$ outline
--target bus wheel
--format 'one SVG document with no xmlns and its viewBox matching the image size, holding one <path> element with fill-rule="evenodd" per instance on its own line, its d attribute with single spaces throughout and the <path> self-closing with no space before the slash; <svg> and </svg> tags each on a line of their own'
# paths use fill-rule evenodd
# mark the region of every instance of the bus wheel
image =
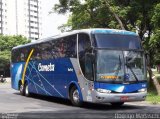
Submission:
<svg viewBox="0 0 160 119">
<path fill-rule="evenodd" d="M 73 105 L 76 106 L 82 106 L 82 102 L 80 100 L 80 95 L 78 89 L 74 86 L 73 86 L 70 91 L 70 99 Z"/>
<path fill-rule="evenodd" d="M 25 96 L 29 97 L 30 95 L 28 87 L 28 83 L 26 83 L 24 87 L 25 95 Z"/>
<path fill-rule="evenodd" d="M 19 89 L 20 91 L 20 93 L 23 97 L 25 94 L 24 87 L 21 83 Z"/>
<path fill-rule="evenodd" d="M 112 106 L 119 107 L 123 105 L 125 103 L 123 102 L 114 102 L 116 103 L 111 103 Z"/>
</svg>

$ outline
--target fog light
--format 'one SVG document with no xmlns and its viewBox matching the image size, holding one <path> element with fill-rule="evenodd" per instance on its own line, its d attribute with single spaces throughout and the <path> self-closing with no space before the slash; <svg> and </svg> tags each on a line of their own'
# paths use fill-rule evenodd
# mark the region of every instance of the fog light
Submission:
<svg viewBox="0 0 160 119">
<path fill-rule="evenodd" d="M 97 92 L 104 93 L 111 93 L 111 90 L 103 89 L 97 89 Z"/>
</svg>

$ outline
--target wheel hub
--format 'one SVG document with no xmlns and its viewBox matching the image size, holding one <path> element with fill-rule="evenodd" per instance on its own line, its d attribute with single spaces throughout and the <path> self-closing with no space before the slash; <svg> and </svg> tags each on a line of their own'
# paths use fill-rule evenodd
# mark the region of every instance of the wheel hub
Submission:
<svg viewBox="0 0 160 119">
<path fill-rule="evenodd" d="M 20 88 L 20 92 L 23 92 L 23 85 L 21 85 Z"/>
<path fill-rule="evenodd" d="M 73 93 L 73 99 L 75 102 L 79 102 L 79 94 L 78 90 L 75 90 Z"/>
<path fill-rule="evenodd" d="M 25 94 L 28 95 L 28 84 L 25 89 Z"/>
</svg>

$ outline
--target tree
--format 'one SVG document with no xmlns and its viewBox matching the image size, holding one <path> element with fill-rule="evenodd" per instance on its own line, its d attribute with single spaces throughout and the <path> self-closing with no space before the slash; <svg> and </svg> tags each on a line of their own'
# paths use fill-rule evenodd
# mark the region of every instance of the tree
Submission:
<svg viewBox="0 0 160 119">
<path fill-rule="evenodd" d="M 27 39 L 27 38 L 20 35 L 16 36 L 5 36 L 1 35 L 0 38 L 0 51 L 6 51 L 4 50 L 11 51 L 12 48 L 19 45 L 28 43 L 31 41 Z"/>
<path fill-rule="evenodd" d="M 16 36 L 6 36 L 0 35 L 0 71 L 2 74 L 2 71 L 4 76 L 6 70 L 8 70 L 10 66 L 8 65 L 10 65 L 11 53 L 11 49 L 16 46 L 28 43 L 31 41 L 27 39 L 27 38 L 20 35 Z"/>
<path fill-rule="evenodd" d="M 8 51 L 3 51 L 1 52 L 0 53 L 0 71 L 5 71 L 7 65 L 7 69 L 8 68 L 10 60 L 10 52 Z"/>
<path fill-rule="evenodd" d="M 155 9 L 153 11 L 153 15 L 151 21 L 152 21 L 153 29 L 153 35 L 152 35 L 150 40 L 149 43 L 149 50 L 152 52 L 153 64 L 158 65 L 158 70 L 160 73 L 160 3 L 156 5 L 155 4 Z M 159 95 L 160 95 L 160 87 L 159 83 L 155 78 L 154 76 L 153 78 L 153 82 L 156 88 Z"/>
<path fill-rule="evenodd" d="M 133 1 L 129 0 L 120 1 L 114 0 L 85 0 L 85 2 L 81 3 L 80 0 L 75 0 L 77 1 L 71 0 L 59 0 L 60 2 L 61 3 L 55 5 L 54 7 L 54 11 L 61 14 L 66 14 L 64 13 L 70 12 L 71 14 L 68 24 L 69 26 L 72 25 L 72 29 L 76 29 L 93 27 L 97 27 L 120 28 L 124 27 L 127 30 L 133 30 L 135 31 L 137 27 L 139 29 L 139 33 L 142 39 L 146 31 L 150 29 L 151 25 L 150 24 L 151 15 L 150 14 L 154 7 L 158 2 L 158 0 L 150 1 L 152 0 L 140 0 L 142 1 L 136 0 Z"/>
</svg>

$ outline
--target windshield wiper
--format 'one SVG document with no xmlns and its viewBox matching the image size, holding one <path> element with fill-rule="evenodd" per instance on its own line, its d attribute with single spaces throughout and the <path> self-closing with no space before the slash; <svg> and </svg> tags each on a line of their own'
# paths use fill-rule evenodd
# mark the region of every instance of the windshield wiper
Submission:
<svg viewBox="0 0 160 119">
<path fill-rule="evenodd" d="M 135 73 L 129 64 L 126 63 L 126 65 L 130 70 L 134 76 L 137 82 L 139 81 Z"/>
</svg>

